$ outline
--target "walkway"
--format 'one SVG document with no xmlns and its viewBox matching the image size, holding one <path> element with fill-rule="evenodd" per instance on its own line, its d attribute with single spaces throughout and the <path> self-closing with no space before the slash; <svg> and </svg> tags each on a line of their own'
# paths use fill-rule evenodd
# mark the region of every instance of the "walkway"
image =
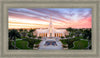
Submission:
<svg viewBox="0 0 100 58">
<path fill-rule="evenodd" d="M 50 39 L 46 38 L 47 39 L 43 39 L 39 45 L 39 50 L 59 50 L 64 49 L 62 47 L 62 43 L 58 40 L 54 39 Z M 50 45 L 46 46 L 44 45 L 46 41 L 55 41 L 57 45 L 57 46 Z"/>
</svg>

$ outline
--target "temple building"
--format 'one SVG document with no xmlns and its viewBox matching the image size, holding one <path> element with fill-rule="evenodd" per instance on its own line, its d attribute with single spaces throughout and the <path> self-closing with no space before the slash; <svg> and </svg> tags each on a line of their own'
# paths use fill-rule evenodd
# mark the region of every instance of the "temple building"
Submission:
<svg viewBox="0 0 100 58">
<path fill-rule="evenodd" d="M 50 22 L 48 28 L 47 29 L 43 29 L 39 28 L 41 29 L 35 29 L 37 30 L 33 33 L 38 37 L 40 36 L 43 37 L 63 37 L 61 36 L 65 37 L 65 35 L 69 35 L 68 31 L 65 30 L 67 29 L 55 29 L 53 26 L 52 19 L 50 17 Z"/>
</svg>

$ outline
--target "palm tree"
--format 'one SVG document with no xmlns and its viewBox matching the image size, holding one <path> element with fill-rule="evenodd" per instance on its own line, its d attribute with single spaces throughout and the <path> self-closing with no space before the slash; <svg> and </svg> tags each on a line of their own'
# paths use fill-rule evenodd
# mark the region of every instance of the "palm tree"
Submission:
<svg viewBox="0 0 100 58">
<path fill-rule="evenodd" d="M 13 29 L 9 32 L 9 36 L 10 40 L 14 40 L 14 47 L 16 50 L 16 38 L 20 38 L 20 35 L 18 31 L 14 29 Z"/>
<path fill-rule="evenodd" d="M 31 29 L 28 31 L 32 34 L 30 35 L 33 35 L 33 33 L 35 30 L 36 29 Z"/>
</svg>

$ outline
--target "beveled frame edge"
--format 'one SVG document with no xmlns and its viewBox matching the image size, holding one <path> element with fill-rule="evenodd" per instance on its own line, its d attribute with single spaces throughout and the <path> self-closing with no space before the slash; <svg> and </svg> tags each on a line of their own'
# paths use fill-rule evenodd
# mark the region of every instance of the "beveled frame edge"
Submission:
<svg viewBox="0 0 100 58">
<path fill-rule="evenodd" d="M 95 55 L 96 56 L 100 55 L 98 53 Z M 3 29 L 0 30 L 1 32 Z M 2 56 L 5 57 L 6 55 Z M 98 1 L 97 4 L 99 4 Z M 97 5 L 97 7 L 100 7 Z M 58 55 L 55 55 L 55 57 Z M 1 36 L 3 36 L 2 34 Z M 0 39 L 1 41 L 3 41 Z M 81 57 L 80 55 L 79 57 Z M 3 11 L 2 14 L 3 14 Z M 98 16 L 97 16 L 98 19 Z M 97 49 L 98 50 L 99 48 Z M 98 22 L 100 22 L 98 21 Z M 98 28 L 97 29 L 98 30 Z M 47 57 L 49 57 L 47 56 Z M 4 2 L 5 3 L 5 2 Z M 3 4 L 2 4 L 3 5 Z M 3 6 L 2 6 L 3 7 Z M 97 10 L 98 11 L 98 10 Z M 97 12 L 98 13 L 98 12 Z M 1 21 L 2 22 L 2 21 Z M 98 34 L 99 34 L 99 33 Z M 99 37 L 99 36 L 98 36 Z M 98 43 L 98 42 L 97 43 Z M 98 45 L 99 46 L 99 45 Z M 98 51 L 97 52 L 98 52 Z M 16 55 L 15 56 L 16 56 Z M 63 55 L 64 56 L 64 55 Z M 41 56 L 40 56 L 41 57 Z"/>
</svg>

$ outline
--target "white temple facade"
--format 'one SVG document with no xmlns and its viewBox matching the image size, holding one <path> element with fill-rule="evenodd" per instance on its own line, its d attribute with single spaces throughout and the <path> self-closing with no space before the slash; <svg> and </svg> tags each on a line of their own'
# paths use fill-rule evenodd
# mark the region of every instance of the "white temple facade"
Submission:
<svg viewBox="0 0 100 58">
<path fill-rule="evenodd" d="M 50 19 L 49 27 L 46 29 L 36 29 L 35 34 L 38 38 L 39 36 L 44 37 L 63 37 L 61 36 L 65 37 L 65 35 L 69 35 L 68 31 L 65 30 L 67 29 L 55 29 L 53 26 L 52 19 Z"/>
</svg>

